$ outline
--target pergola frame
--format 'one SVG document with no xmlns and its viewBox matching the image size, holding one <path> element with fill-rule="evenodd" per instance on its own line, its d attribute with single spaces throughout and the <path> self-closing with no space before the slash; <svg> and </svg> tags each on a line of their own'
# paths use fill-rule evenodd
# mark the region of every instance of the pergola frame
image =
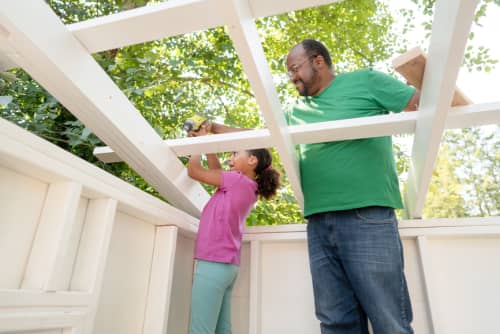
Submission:
<svg viewBox="0 0 500 334">
<path fill-rule="evenodd" d="M 425 71 L 420 109 L 417 113 L 382 116 L 312 124 L 303 126 L 287 126 L 267 62 L 257 32 L 254 19 L 334 2 L 322 0 L 301 0 L 279 1 L 255 0 L 174 0 L 65 26 L 43 0 L 7 0 L 0 7 L 0 69 L 21 66 L 111 148 L 97 150 L 110 155 L 114 152 L 140 174 L 172 204 L 197 217 L 209 196 L 198 183 L 190 179 L 176 156 L 194 153 L 222 152 L 237 148 L 276 147 L 286 171 L 299 205 L 304 205 L 294 144 L 362 138 L 403 133 L 415 133 L 407 193 L 405 197 L 409 217 L 418 219 L 421 215 L 444 129 L 500 123 L 500 102 L 451 108 L 450 104 L 474 14 L 478 0 L 437 0 L 427 63 Z M 267 129 L 215 136 L 169 140 L 165 144 L 115 84 L 92 58 L 92 53 L 224 25 L 227 27 L 266 123 Z"/>
</svg>

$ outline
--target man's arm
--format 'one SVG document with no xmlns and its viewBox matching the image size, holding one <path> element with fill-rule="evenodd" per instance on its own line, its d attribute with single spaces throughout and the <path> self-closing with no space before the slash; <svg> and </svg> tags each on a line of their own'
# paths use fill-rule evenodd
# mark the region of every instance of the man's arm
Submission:
<svg viewBox="0 0 500 334">
<path fill-rule="evenodd" d="M 251 130 L 253 129 L 245 128 L 241 128 L 231 127 L 221 124 L 210 121 L 208 121 L 207 124 L 207 131 L 214 134 L 220 134 L 225 133 L 238 132 Z"/>
<path fill-rule="evenodd" d="M 409 112 L 418 110 L 420 99 L 420 90 L 416 89 L 415 93 L 413 94 L 404 110 L 405 112 Z"/>
</svg>

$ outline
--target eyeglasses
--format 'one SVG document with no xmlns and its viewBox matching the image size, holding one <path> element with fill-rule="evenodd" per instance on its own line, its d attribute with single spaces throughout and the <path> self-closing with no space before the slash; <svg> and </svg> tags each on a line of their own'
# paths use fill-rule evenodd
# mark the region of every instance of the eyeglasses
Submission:
<svg viewBox="0 0 500 334">
<path fill-rule="evenodd" d="M 289 80 L 291 80 L 299 70 L 300 68 L 305 62 L 315 58 L 315 57 L 319 55 L 315 54 L 317 55 L 310 56 L 298 64 L 293 65 L 287 72 L 287 77 L 288 75 Z"/>
</svg>

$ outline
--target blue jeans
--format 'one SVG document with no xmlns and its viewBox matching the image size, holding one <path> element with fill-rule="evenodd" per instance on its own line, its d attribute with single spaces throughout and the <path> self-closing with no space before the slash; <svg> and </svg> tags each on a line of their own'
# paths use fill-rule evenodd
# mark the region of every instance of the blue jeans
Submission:
<svg viewBox="0 0 500 334">
<path fill-rule="evenodd" d="M 189 334 L 231 334 L 231 302 L 232 292 L 238 272 L 239 267 L 232 264 L 221 263 L 199 260 L 198 259 L 193 281 L 191 305 L 190 324 Z"/>
<path fill-rule="evenodd" d="M 403 252 L 394 210 L 386 207 L 367 207 L 358 209 L 320 213 L 308 217 L 307 233 L 310 264 L 315 302 L 316 317 L 321 321 L 321 334 L 368 334 L 367 318 L 371 322 L 374 334 L 412 334 L 412 311 L 404 271 Z"/>
</svg>

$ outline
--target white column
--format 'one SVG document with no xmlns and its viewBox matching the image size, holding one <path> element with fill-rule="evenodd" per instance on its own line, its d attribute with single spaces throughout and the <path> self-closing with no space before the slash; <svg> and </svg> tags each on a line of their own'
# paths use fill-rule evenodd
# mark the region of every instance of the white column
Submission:
<svg viewBox="0 0 500 334">
<path fill-rule="evenodd" d="M 425 69 L 420 103 L 411 160 L 411 164 L 408 177 L 408 185 L 405 197 L 406 207 L 409 217 L 421 217 L 429 184 L 431 179 L 447 117 L 455 89 L 459 69 L 462 62 L 464 52 L 474 13 L 478 0 L 438 0 L 436 5 L 427 63 Z"/>
<path fill-rule="evenodd" d="M 299 169 L 295 149 L 290 136 L 282 108 L 262 46 L 248 1 L 249 0 L 231 0 L 227 9 L 230 14 L 230 22 L 228 22 L 228 32 L 239 55 L 240 60 L 246 73 L 267 126 L 270 132 L 270 142 L 267 146 L 273 146 L 277 149 L 298 203 L 303 209 L 303 196 L 301 188 Z"/>
<path fill-rule="evenodd" d="M 156 231 L 153 258 L 151 270 L 143 332 L 145 334 L 164 334 L 167 329 L 169 310 L 171 298 L 171 292 L 173 277 L 177 239 L 177 227 L 169 226 L 157 226 Z"/>
<path fill-rule="evenodd" d="M 91 293 L 91 298 L 83 329 L 84 333 L 88 334 L 92 333 L 93 326 L 97 310 L 105 266 L 116 212 L 117 201 L 108 197 L 103 199 L 98 199 L 90 200 L 78 251 L 78 255 L 75 263 L 75 267 L 69 289 Z"/>
<path fill-rule="evenodd" d="M 59 183 L 54 183 L 49 186 L 44 206 L 37 229 L 31 252 L 22 284 L 22 288 L 27 289 L 34 289 L 54 291 L 58 290 L 59 277 L 62 269 L 64 259 L 67 252 L 69 239 L 75 222 L 75 216 L 81 193 L 81 185 L 74 182 L 63 182 Z"/>
</svg>

